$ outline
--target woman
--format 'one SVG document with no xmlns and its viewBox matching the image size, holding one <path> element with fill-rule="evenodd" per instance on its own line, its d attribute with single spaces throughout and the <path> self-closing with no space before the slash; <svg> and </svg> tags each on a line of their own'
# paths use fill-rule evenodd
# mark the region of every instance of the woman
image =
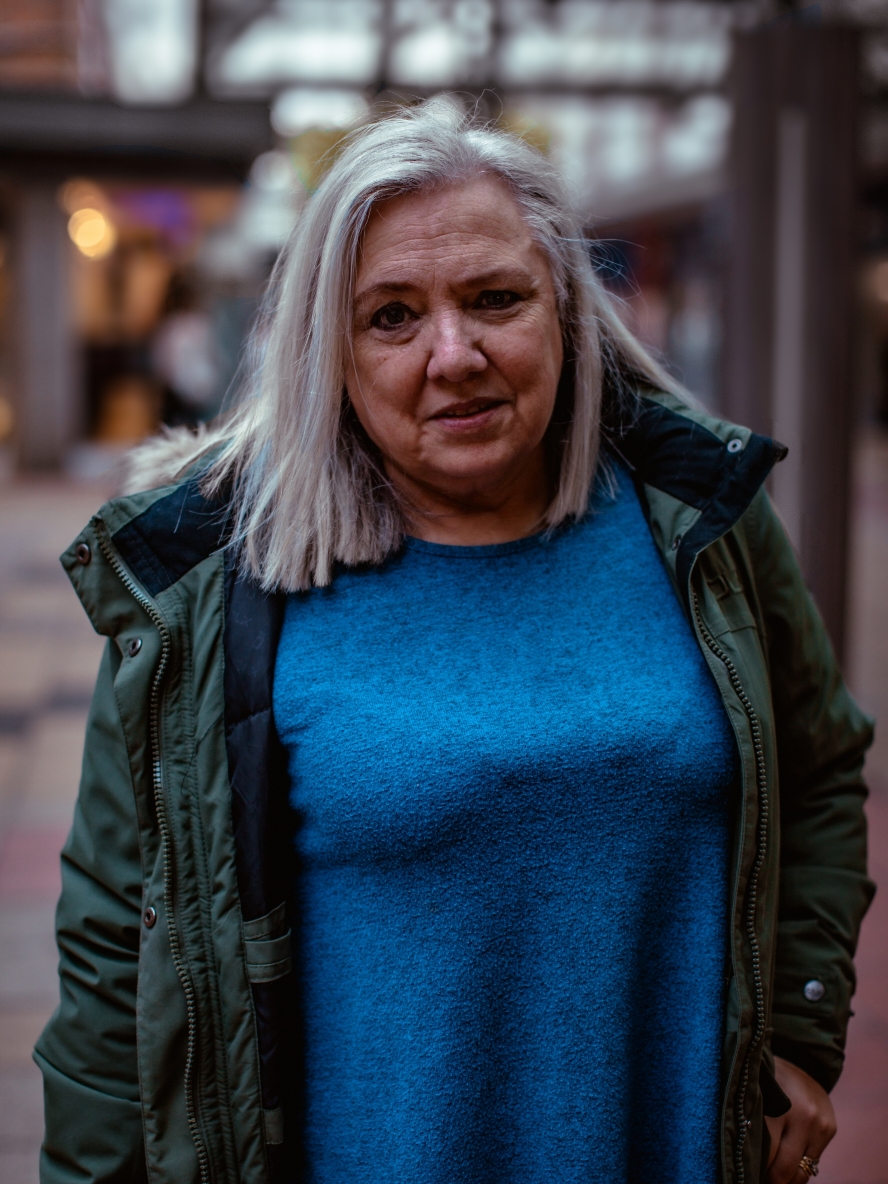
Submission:
<svg viewBox="0 0 888 1184">
<path fill-rule="evenodd" d="M 781 447 L 691 407 L 622 326 L 594 275 L 553 169 L 524 143 L 466 121 L 442 99 L 356 133 L 309 204 L 277 269 L 250 397 L 212 437 L 154 444 L 142 457 L 143 489 L 106 505 L 62 559 L 96 628 L 109 637 L 89 724 L 80 801 L 63 859 L 61 1005 L 37 1046 L 48 1099 L 43 1181 L 192 1181 L 805 1181 L 836 1128 L 827 1094 L 841 1071 L 858 926 L 869 901 L 860 769 L 872 728 L 849 698 L 785 537 L 762 488 Z"/>
</svg>

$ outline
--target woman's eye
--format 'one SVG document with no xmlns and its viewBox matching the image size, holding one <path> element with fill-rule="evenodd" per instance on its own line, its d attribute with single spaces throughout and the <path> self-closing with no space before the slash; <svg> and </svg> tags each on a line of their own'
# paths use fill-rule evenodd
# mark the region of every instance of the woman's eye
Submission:
<svg viewBox="0 0 888 1184">
<path fill-rule="evenodd" d="M 373 327 L 384 329 L 391 329 L 401 327 L 413 318 L 413 313 L 407 306 L 400 302 L 396 302 L 387 305 L 375 312 L 370 320 Z"/>
<path fill-rule="evenodd" d="M 516 293 L 505 290 L 492 290 L 482 292 L 478 298 L 477 302 L 479 307 L 487 309 L 506 309 L 517 303 L 520 298 Z"/>
</svg>

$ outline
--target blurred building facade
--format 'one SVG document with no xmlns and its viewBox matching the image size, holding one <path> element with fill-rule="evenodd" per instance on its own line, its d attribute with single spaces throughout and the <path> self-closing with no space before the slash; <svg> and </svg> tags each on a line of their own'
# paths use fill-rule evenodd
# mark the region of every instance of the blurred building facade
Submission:
<svg viewBox="0 0 888 1184">
<path fill-rule="evenodd" d="M 587 229 L 593 258 L 640 336 L 705 404 L 788 438 L 796 459 L 818 451 L 772 398 L 782 362 L 774 352 L 777 239 L 765 241 L 736 200 L 743 128 L 776 127 L 789 98 L 752 121 L 757 74 L 738 91 L 738 46 L 785 32 L 795 43 L 815 29 L 840 25 L 847 34 L 853 102 L 837 142 L 851 144 L 843 245 L 854 274 L 847 293 L 820 315 L 847 321 L 848 355 L 824 398 L 841 409 L 829 430 L 840 443 L 857 413 L 888 420 L 888 8 L 882 0 L 832 0 L 819 4 L 753 0 L 204 0 L 7 0 L 0 15 L 0 430 L 7 467 L 63 466 L 83 475 L 102 471 L 121 449 L 165 423 L 192 423 L 212 416 L 235 389 L 244 340 L 271 265 L 318 176 L 319 161 L 345 128 L 374 111 L 445 89 L 538 144 L 561 165 Z M 755 318 L 738 314 L 738 227 L 754 227 L 742 254 L 764 261 L 746 299 L 770 311 Z M 773 236 L 779 196 L 773 145 L 753 198 Z M 845 473 L 839 463 L 828 500 L 840 505 L 830 561 L 844 569 Z M 801 521 L 797 489 L 778 494 L 790 519 Z M 837 593 L 830 626 L 838 640 L 843 597 Z M 799 337 L 802 352 L 820 349 L 823 334 Z M 748 358 L 761 354 L 758 373 L 743 371 Z"/>
</svg>

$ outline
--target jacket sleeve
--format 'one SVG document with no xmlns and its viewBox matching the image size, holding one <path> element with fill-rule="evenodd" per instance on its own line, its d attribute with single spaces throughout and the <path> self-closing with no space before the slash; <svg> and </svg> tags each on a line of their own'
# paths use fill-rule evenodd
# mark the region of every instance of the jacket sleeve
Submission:
<svg viewBox="0 0 888 1184">
<path fill-rule="evenodd" d="M 806 1071 L 829 1090 L 840 1077 L 855 977 L 853 963 L 860 925 L 876 888 L 866 876 L 866 822 L 863 806 L 867 791 L 862 779 L 863 756 L 872 739 L 873 723 L 860 711 L 845 686 L 822 621 L 803 580 L 795 554 L 766 495 L 761 492 L 752 510 L 754 567 L 769 660 L 777 742 L 781 831 L 779 903 L 773 1009 L 773 1051 Z"/>
<path fill-rule="evenodd" d="M 88 721 L 81 782 L 72 828 L 62 853 L 62 893 L 57 912 L 57 938 L 60 955 L 60 1004 L 37 1043 L 34 1056 L 44 1076 L 45 1134 L 40 1163 L 40 1184 L 134 1184 L 146 1180 L 136 1050 L 136 995 L 142 890 L 137 818 L 129 763 L 112 684 L 120 658 L 115 643 L 107 642 Z"/>
</svg>

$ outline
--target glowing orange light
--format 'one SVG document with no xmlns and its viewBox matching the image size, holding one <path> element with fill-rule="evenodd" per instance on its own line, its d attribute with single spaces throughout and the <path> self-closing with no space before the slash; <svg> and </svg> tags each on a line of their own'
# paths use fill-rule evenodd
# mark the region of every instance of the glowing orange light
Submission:
<svg viewBox="0 0 888 1184">
<path fill-rule="evenodd" d="M 100 258 L 108 254 L 116 244 L 117 232 L 112 222 L 100 211 L 94 208 L 87 207 L 75 211 L 71 216 L 68 223 L 69 237 L 81 253 L 90 258 Z"/>
</svg>

